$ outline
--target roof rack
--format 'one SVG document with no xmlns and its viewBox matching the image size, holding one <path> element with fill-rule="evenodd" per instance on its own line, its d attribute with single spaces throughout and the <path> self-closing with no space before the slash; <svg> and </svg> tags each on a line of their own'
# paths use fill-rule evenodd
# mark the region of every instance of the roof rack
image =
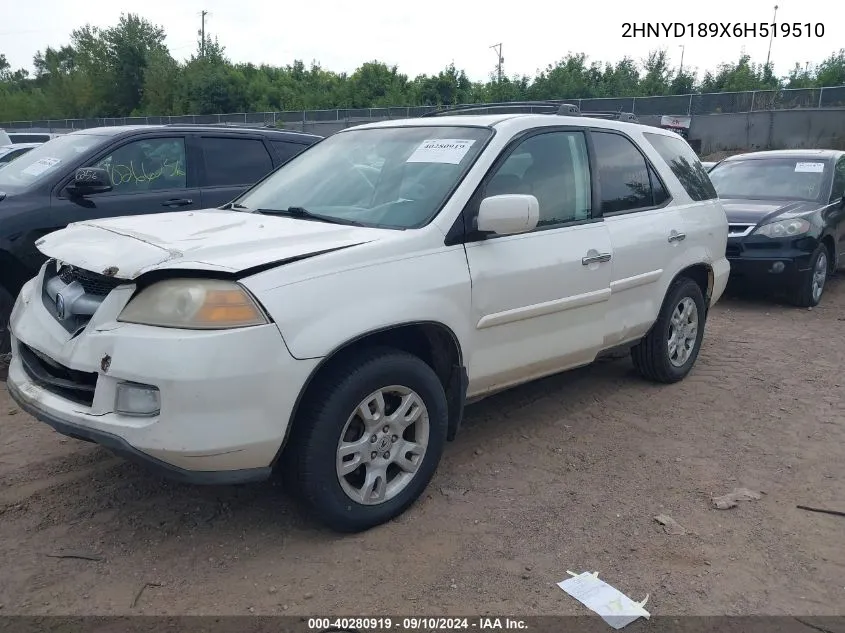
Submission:
<svg viewBox="0 0 845 633">
<path fill-rule="evenodd" d="M 259 129 L 263 130 L 268 129 L 279 129 L 271 124 L 266 123 L 262 124 L 249 124 L 229 122 L 219 122 L 217 123 L 167 123 L 162 125 L 173 127 L 219 127 L 243 129 L 247 130 L 252 129 Z"/>
<path fill-rule="evenodd" d="M 522 101 L 459 105 L 446 107 L 423 114 L 422 117 L 433 117 L 451 114 L 458 114 L 485 113 L 490 110 L 504 110 L 522 108 L 529 108 L 527 113 L 548 114 L 563 116 L 579 116 L 637 123 L 638 119 L 635 114 L 626 112 L 604 111 L 582 112 L 577 105 L 558 100 L 548 100 L 546 101 Z M 546 111 L 535 110 L 542 108 Z"/>
<path fill-rule="evenodd" d="M 564 105 L 567 109 L 566 114 L 578 116 L 579 110 L 577 106 L 559 101 L 515 101 L 513 102 L 501 102 L 470 104 L 464 104 L 444 107 L 421 115 L 423 117 L 433 117 L 456 113 L 468 113 L 476 111 L 485 111 L 493 109 L 505 109 L 528 108 L 533 112 L 535 108 L 543 108 L 553 110 L 546 113 L 557 113 Z"/>
<path fill-rule="evenodd" d="M 583 116 L 587 116 L 593 118 L 597 118 L 637 123 L 639 118 L 633 113 L 612 111 L 592 111 L 587 113 L 583 113 Z"/>
</svg>

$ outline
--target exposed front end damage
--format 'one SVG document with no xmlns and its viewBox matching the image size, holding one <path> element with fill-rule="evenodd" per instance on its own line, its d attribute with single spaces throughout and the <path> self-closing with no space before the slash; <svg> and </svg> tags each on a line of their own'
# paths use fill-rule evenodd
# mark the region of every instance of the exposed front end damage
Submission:
<svg viewBox="0 0 845 633">
<path fill-rule="evenodd" d="M 9 392 L 22 409 L 66 435 L 99 443 L 118 453 L 138 459 L 177 478 L 198 483 L 234 483 L 265 478 L 281 446 L 297 394 L 283 386 L 302 383 L 317 362 L 292 359 L 274 323 L 230 330 L 197 330 L 146 326 L 117 320 L 135 292 L 137 283 L 50 260 L 21 291 L 11 316 L 12 355 L 7 382 Z"/>
</svg>

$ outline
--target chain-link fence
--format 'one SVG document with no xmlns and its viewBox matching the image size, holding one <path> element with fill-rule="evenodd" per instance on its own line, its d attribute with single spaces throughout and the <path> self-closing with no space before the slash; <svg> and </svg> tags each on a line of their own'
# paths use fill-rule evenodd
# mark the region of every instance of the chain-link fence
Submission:
<svg viewBox="0 0 845 633">
<path fill-rule="evenodd" d="M 578 106 L 583 112 L 608 111 L 632 112 L 640 116 L 655 115 L 686 115 L 747 112 L 804 108 L 845 108 L 845 86 L 810 89 L 792 89 L 645 97 L 580 99 L 565 100 Z M 0 122 L 0 128 L 11 129 L 69 130 L 106 126 L 141 124 L 211 124 L 295 126 L 304 129 L 312 124 L 337 124 L 341 126 L 375 120 L 417 117 L 437 108 L 429 106 L 398 107 L 264 112 L 209 115 L 156 116 L 78 119 L 60 119 Z M 497 112 L 496 108 L 491 105 L 490 112 Z M 526 111 L 532 111 L 532 106 L 526 106 Z M 510 107 L 509 112 L 518 111 Z"/>
</svg>

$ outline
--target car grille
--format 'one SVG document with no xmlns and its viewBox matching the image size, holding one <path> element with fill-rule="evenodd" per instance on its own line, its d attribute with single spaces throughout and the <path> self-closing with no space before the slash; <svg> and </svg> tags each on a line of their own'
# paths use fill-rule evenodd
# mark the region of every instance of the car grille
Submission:
<svg viewBox="0 0 845 633">
<path fill-rule="evenodd" d="M 99 306 L 113 289 L 127 282 L 123 280 L 96 273 L 65 264 L 58 269 L 55 260 L 51 260 L 45 270 L 42 289 L 42 300 L 46 309 L 66 331 L 75 336 L 79 334 L 89 322 Z M 62 303 L 62 313 L 59 312 L 59 303 Z"/>
<path fill-rule="evenodd" d="M 91 372 L 85 372 L 74 370 L 55 361 L 21 342 L 18 342 L 19 354 L 24 370 L 32 381 L 54 394 L 82 405 L 90 407 L 93 401 L 98 374 Z"/>
<path fill-rule="evenodd" d="M 739 257 L 741 254 L 741 248 L 740 244 L 728 242 L 726 249 L 726 257 L 730 258 L 731 257 Z"/>
<path fill-rule="evenodd" d="M 122 280 L 78 268 L 73 266 L 65 265 L 59 270 L 59 276 L 62 281 L 67 284 L 77 281 L 81 284 L 86 293 L 99 296 L 106 296 L 115 288 L 122 283 Z"/>
</svg>

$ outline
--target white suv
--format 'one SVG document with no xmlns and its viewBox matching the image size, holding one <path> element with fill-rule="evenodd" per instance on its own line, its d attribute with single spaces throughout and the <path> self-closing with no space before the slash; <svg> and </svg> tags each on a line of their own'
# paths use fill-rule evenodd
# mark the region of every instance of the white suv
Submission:
<svg viewBox="0 0 845 633">
<path fill-rule="evenodd" d="M 700 349 L 707 312 L 723 293 L 730 267 L 724 256 L 729 225 L 708 177 L 687 143 L 670 131 L 600 118 L 546 114 L 440 116 L 370 124 L 348 129 L 314 145 L 224 208 L 80 222 L 42 238 L 37 245 L 51 259 L 21 291 L 11 317 L 13 352 L 7 387 L 23 409 L 66 435 L 95 442 L 142 460 L 190 483 L 237 483 L 265 479 L 278 466 L 288 471 L 293 487 L 322 520 L 339 531 L 363 530 L 399 515 L 424 491 L 461 421 L 465 403 L 518 384 L 592 362 L 602 352 L 630 346 L 635 367 L 647 378 L 667 384 L 682 379 L 691 370 Z"/>
</svg>

